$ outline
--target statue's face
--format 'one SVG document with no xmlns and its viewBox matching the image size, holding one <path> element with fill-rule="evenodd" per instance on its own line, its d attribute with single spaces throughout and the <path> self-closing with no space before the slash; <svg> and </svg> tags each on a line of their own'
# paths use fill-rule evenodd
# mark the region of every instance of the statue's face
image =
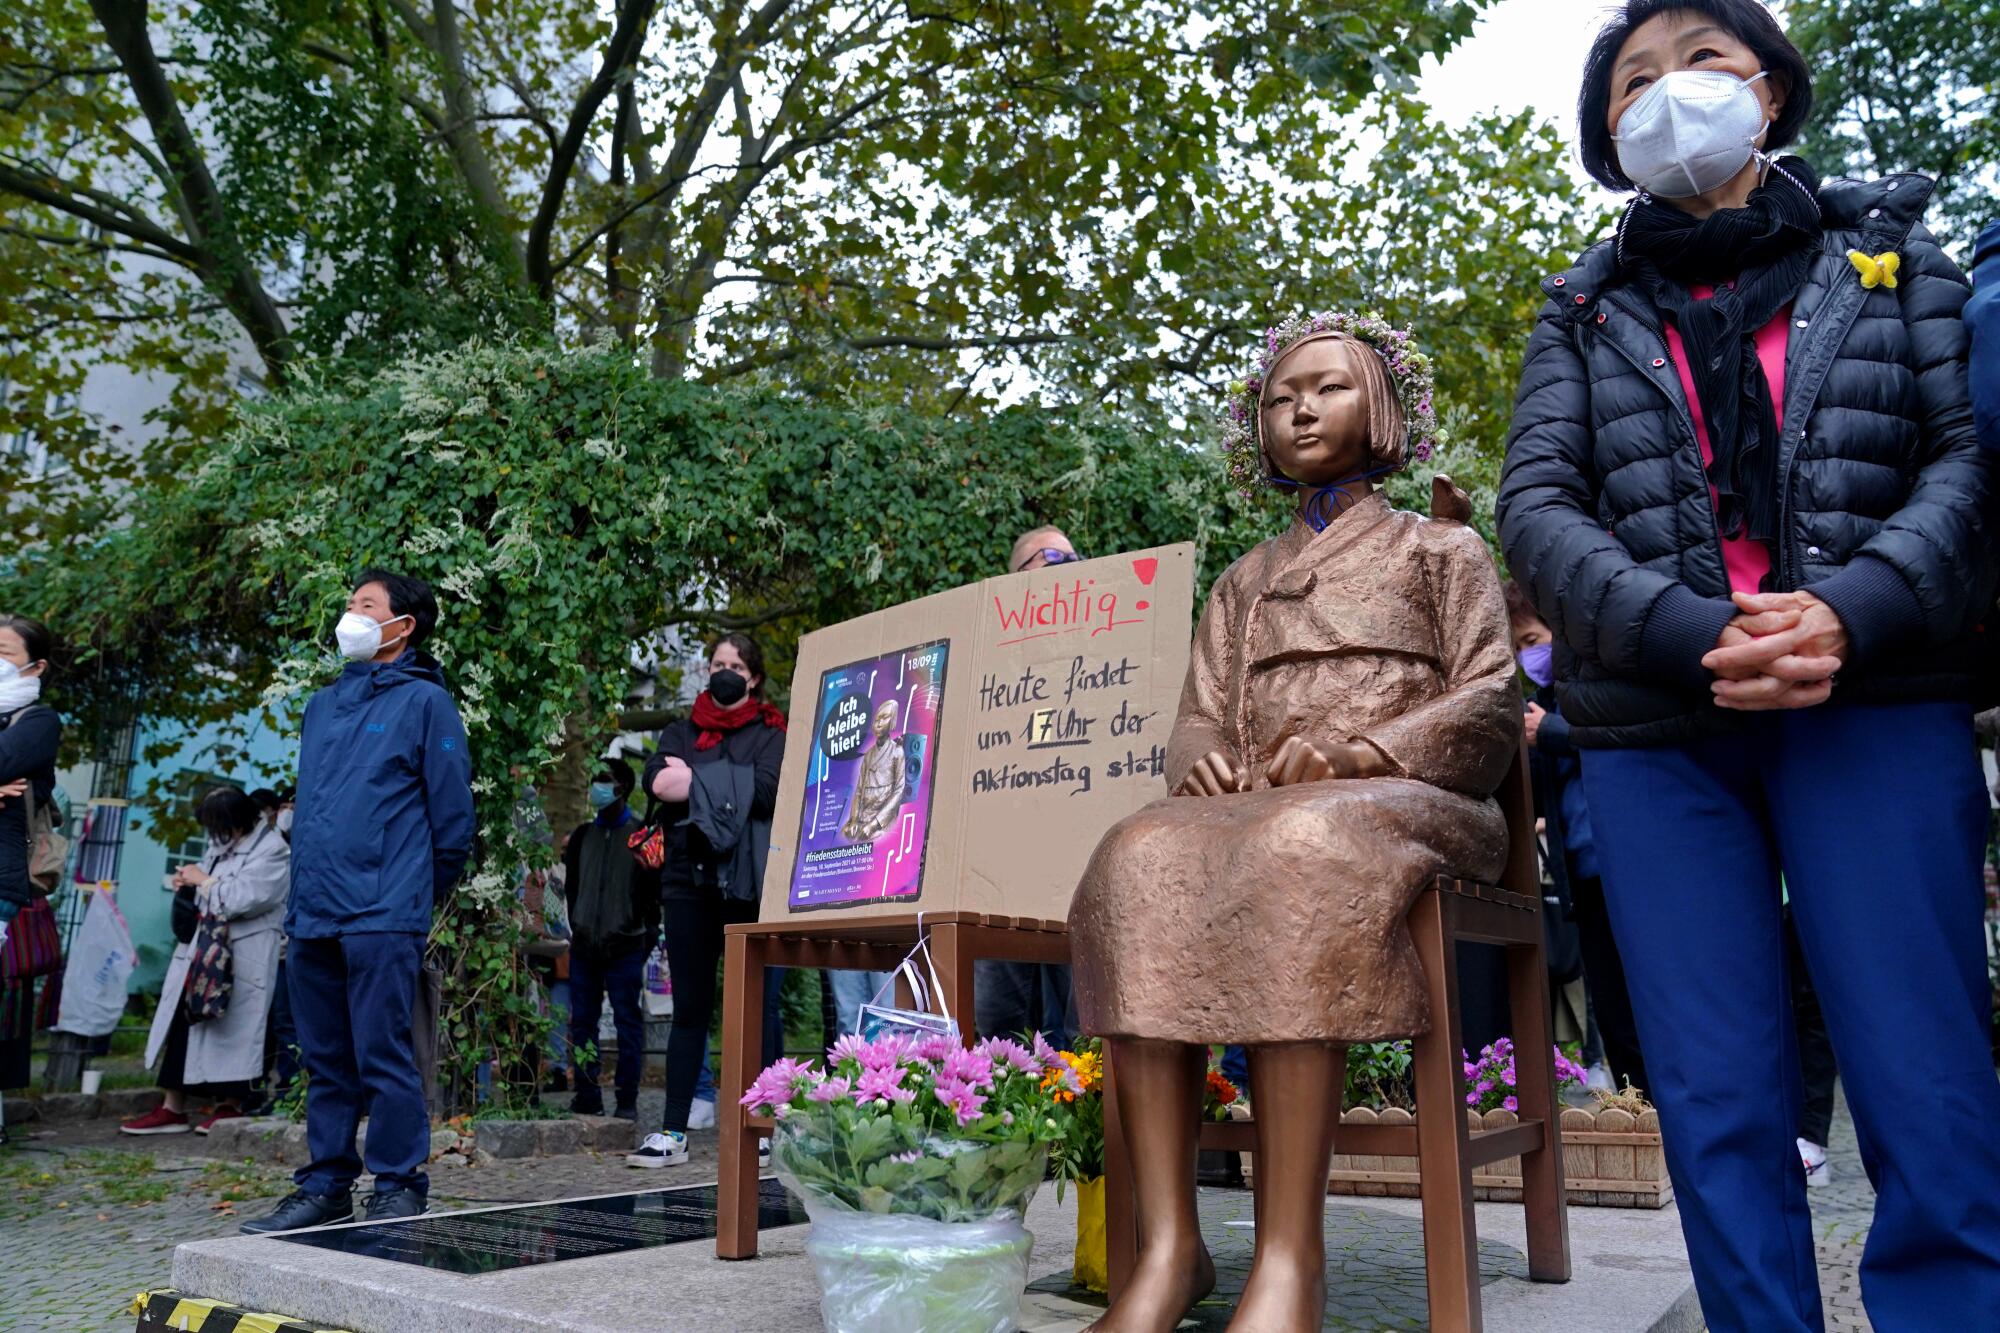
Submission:
<svg viewBox="0 0 2000 1333">
<path fill-rule="evenodd" d="M 1302 344 L 1279 360 L 1264 391 L 1260 423 L 1263 445 L 1272 463 L 1281 474 L 1304 486 L 1320 486 L 1354 477 L 1367 469 L 1369 434 L 1368 396 L 1361 376 L 1351 364 L 1352 346 L 1342 339 L 1322 338 Z"/>
<path fill-rule="evenodd" d="M 888 701 L 877 709 L 873 716 L 872 723 L 873 736 L 879 740 L 887 736 L 893 729 L 897 721 L 898 709 L 894 701 Z"/>
</svg>

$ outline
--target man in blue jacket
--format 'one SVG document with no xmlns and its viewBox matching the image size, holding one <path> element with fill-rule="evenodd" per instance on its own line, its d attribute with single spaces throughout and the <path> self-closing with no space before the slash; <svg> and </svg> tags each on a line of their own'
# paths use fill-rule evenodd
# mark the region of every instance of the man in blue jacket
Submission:
<svg viewBox="0 0 2000 1333">
<path fill-rule="evenodd" d="M 1986 450 L 2000 451 L 2000 219 L 1987 225 L 1975 246 L 1972 275 L 1975 292 L 1965 305 L 1963 316 L 1970 333 L 1970 389 L 1979 441 Z"/>
<path fill-rule="evenodd" d="M 335 634 L 348 663 L 337 680 L 314 695 L 304 713 L 291 844 L 292 886 L 287 922 L 289 990 L 307 1073 L 307 1165 L 294 1175 L 296 1189 L 269 1216 L 243 1224 L 252 1235 L 352 1220 L 352 1185 L 363 1167 L 355 1148 L 358 1122 L 367 1115 L 366 1164 L 376 1179 L 367 1221 L 414 1216 L 426 1211 L 429 1117 L 411 1042 L 412 1015 L 435 898 L 456 882 L 472 848 L 475 826 L 465 731 L 434 659 L 419 650 L 438 620 L 434 594 L 421 580 L 373 568 L 360 575 Z"/>
</svg>

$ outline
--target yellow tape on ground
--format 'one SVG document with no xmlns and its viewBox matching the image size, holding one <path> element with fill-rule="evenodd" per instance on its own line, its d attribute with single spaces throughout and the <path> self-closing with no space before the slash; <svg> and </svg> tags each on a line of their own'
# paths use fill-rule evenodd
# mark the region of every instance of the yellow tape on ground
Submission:
<svg viewBox="0 0 2000 1333">
<path fill-rule="evenodd" d="M 131 1312 L 142 1317 L 152 1309 L 154 1302 L 173 1302 L 163 1321 L 149 1325 L 178 1333 L 349 1333 L 345 1330 L 314 1328 L 311 1324 L 277 1313 L 248 1311 L 220 1300 L 184 1297 L 173 1289 L 137 1293 Z"/>
</svg>

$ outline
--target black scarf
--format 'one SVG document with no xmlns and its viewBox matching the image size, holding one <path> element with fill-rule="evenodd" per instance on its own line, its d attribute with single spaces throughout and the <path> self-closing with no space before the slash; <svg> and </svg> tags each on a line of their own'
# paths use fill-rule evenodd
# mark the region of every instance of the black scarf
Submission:
<svg viewBox="0 0 2000 1333">
<path fill-rule="evenodd" d="M 1820 179 L 1803 159 L 1780 159 L 1743 207 L 1720 210 L 1700 220 L 1663 200 L 1644 195 L 1632 205 L 1621 227 L 1618 254 L 1621 267 L 1680 331 L 1713 453 L 1708 475 L 1717 492 L 1720 529 L 1724 537 L 1774 541 L 1778 527 L 1777 423 L 1769 385 L 1757 357 L 1756 334 L 1799 292 L 1823 229 L 1816 197 Z M 1696 300 L 1688 290 L 1698 284 L 1715 288 L 1711 299 Z"/>
</svg>

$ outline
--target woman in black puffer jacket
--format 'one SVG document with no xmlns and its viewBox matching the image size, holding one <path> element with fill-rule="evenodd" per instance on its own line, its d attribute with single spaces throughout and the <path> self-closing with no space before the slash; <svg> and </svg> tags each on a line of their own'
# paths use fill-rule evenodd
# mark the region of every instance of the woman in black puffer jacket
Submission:
<svg viewBox="0 0 2000 1333">
<path fill-rule="evenodd" d="M 1787 995 L 1781 893 L 1789 899 L 1880 1195 L 1862 1270 L 1867 1306 L 1878 1328 L 1985 1327 L 2000 1304 L 2000 1102 L 1988 1048 L 1989 1001 L 1980 926 L 1986 807 L 1970 722 L 1995 580 L 1993 466 L 1975 440 L 1967 389 L 1964 279 L 1917 221 L 1932 184 L 1920 176 L 1820 184 L 1807 163 L 1763 154 L 1795 138 L 1810 108 L 1807 66 L 1765 9 L 1751 0 L 1637 0 L 1616 11 L 1590 53 L 1579 106 L 1584 164 L 1607 187 L 1640 190 L 1610 237 L 1542 285 L 1549 298 L 1527 351 L 1498 502 L 1499 529 L 1509 563 L 1558 637 L 1558 694 L 1583 756 L 1583 783 L 1702 1304 L 1712 1329 L 1807 1330 L 1821 1325 L 1804 1176 L 1795 1144 L 1800 1088 Z"/>
</svg>

